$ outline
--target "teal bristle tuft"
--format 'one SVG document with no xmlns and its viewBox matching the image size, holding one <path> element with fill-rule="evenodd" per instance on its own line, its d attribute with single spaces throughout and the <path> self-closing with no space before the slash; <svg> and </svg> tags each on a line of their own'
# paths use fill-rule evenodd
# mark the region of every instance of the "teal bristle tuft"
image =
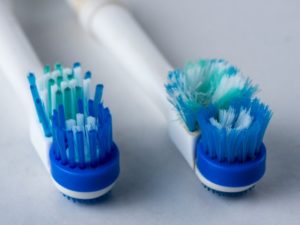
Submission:
<svg viewBox="0 0 300 225">
<path fill-rule="evenodd" d="M 172 105 L 174 106 L 185 123 L 190 132 L 197 131 L 199 127 L 197 120 L 197 113 L 201 107 L 206 107 L 211 104 L 215 105 L 219 108 L 228 108 L 228 107 L 232 100 L 242 98 L 252 98 L 257 91 L 258 87 L 252 84 L 251 80 L 245 78 L 237 68 L 226 61 L 221 59 L 210 59 L 206 60 L 200 60 L 194 63 L 189 63 L 182 69 L 177 69 L 169 73 L 168 77 L 168 81 L 165 86 L 168 94 L 168 98 Z"/>
<path fill-rule="evenodd" d="M 251 100 L 247 98 L 243 98 L 232 102 L 227 109 L 218 109 L 214 104 L 200 109 L 198 117 L 199 124 L 201 128 L 201 138 L 206 154 L 212 158 L 222 162 L 227 162 L 231 163 L 240 162 L 244 162 L 255 159 L 261 149 L 260 147 L 262 143 L 265 132 L 272 115 L 272 113 L 269 108 L 257 99 Z"/>
<path fill-rule="evenodd" d="M 44 75 L 37 79 L 33 73 L 28 74 L 28 79 L 31 92 L 39 120 L 43 128 L 46 137 L 52 137 L 55 159 L 59 161 L 64 165 L 74 168 L 96 167 L 104 163 L 109 159 L 113 144 L 112 129 L 112 120 L 110 112 L 108 108 L 103 107 L 102 99 L 103 87 L 102 83 L 97 85 L 93 93 L 90 89 L 91 72 L 88 71 L 82 75 L 80 63 L 75 63 L 72 69 L 65 68 L 60 64 L 55 64 L 53 72 L 48 64 L 44 69 Z"/>
</svg>

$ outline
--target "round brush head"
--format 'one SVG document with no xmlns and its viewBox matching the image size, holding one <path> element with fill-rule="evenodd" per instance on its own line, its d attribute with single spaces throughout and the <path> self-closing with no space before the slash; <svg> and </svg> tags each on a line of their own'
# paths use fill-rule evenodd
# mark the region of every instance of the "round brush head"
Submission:
<svg viewBox="0 0 300 225">
<path fill-rule="evenodd" d="M 112 117 L 109 109 L 103 106 L 102 99 L 103 87 L 102 83 L 97 85 L 94 91 L 92 91 L 90 82 L 92 74 L 88 71 L 82 76 L 82 71 L 80 63 L 75 63 L 71 69 L 63 67 L 58 63 L 52 72 L 50 66 L 45 66 L 43 75 L 37 79 L 34 74 L 30 73 L 28 77 L 30 88 L 35 105 L 39 121 L 44 132 L 44 137 L 52 138 L 52 142 L 49 153 L 50 170 L 54 184 L 63 194 L 77 200 L 89 200 L 98 198 L 108 192 L 114 185 L 119 175 L 120 170 L 119 165 L 119 152 L 117 146 L 113 141 L 112 128 Z"/>
<path fill-rule="evenodd" d="M 71 167 L 70 163 L 64 163 L 59 159 L 57 159 L 55 145 L 52 145 L 50 152 L 50 161 L 51 173 L 55 186 L 67 197 L 80 202 L 84 200 L 94 200 L 104 195 L 110 191 L 114 185 L 119 175 L 120 170 L 119 165 L 119 153 L 116 145 L 113 145 L 112 149 L 105 161 L 98 165 L 93 166 L 88 164 L 82 167 L 76 166 Z"/>
<path fill-rule="evenodd" d="M 216 158 L 211 158 L 205 151 L 202 142 L 200 138 L 197 148 L 196 173 L 201 182 L 208 188 L 220 194 L 241 194 L 250 189 L 262 178 L 265 172 L 266 162 L 266 150 L 264 144 L 261 145 L 259 152 L 253 160 L 249 160 L 244 162 L 237 162 L 233 163 L 223 162 L 218 161 Z"/>
<path fill-rule="evenodd" d="M 268 107 L 256 100 L 244 99 L 240 99 L 229 106 L 229 109 L 218 110 L 214 105 L 201 109 L 199 114 L 198 119 L 202 132 L 197 144 L 196 155 L 196 173 L 202 183 L 210 189 L 223 194 L 226 193 L 231 194 L 244 192 L 252 188 L 263 176 L 265 172 L 266 156 L 266 150 L 265 146 L 262 142 L 265 131 L 272 114 Z"/>
</svg>

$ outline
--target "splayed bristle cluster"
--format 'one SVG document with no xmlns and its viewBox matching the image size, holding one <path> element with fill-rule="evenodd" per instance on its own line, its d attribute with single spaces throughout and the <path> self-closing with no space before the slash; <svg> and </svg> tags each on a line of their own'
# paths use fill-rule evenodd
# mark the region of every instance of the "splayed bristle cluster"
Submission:
<svg viewBox="0 0 300 225">
<path fill-rule="evenodd" d="M 202 135 L 201 139 L 206 152 L 211 158 L 215 158 L 219 161 L 225 161 L 230 163 L 237 162 L 243 162 L 254 159 L 260 153 L 263 137 L 272 114 L 269 108 L 257 99 L 252 100 L 248 99 L 240 99 L 230 104 L 229 109 L 219 109 L 213 105 L 200 109 L 198 119 L 201 129 Z"/>
<path fill-rule="evenodd" d="M 253 86 L 250 80 L 244 77 L 237 68 L 225 61 L 212 59 L 213 60 L 201 60 L 195 63 L 189 63 L 182 69 L 178 69 L 169 73 L 166 88 L 168 94 L 168 98 L 180 115 L 185 123 L 189 131 L 195 131 L 199 129 L 197 121 L 197 114 L 200 108 L 208 106 L 210 104 L 214 104 L 220 108 L 227 108 L 231 101 L 238 98 L 251 98 L 257 90 L 257 86 Z"/>
<path fill-rule="evenodd" d="M 43 75 L 38 80 L 33 73 L 28 74 L 28 78 L 32 95 L 38 116 L 46 137 L 53 137 L 54 153 L 57 160 L 61 160 L 62 164 L 67 164 L 73 167 L 77 166 L 81 168 L 88 166 L 94 167 L 104 162 L 109 154 L 113 144 L 112 131 L 112 119 L 109 109 L 104 107 L 102 103 L 103 84 L 97 84 L 93 94 L 90 87 L 91 72 L 87 71 L 82 77 L 82 70 L 79 63 L 75 63 L 72 69 L 64 68 L 58 63 L 52 72 L 50 66 L 45 66 Z"/>
</svg>

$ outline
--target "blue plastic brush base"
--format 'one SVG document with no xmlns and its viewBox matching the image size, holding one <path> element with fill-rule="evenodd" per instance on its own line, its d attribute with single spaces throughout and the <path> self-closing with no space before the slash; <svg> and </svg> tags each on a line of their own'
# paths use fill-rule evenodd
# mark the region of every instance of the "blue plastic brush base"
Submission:
<svg viewBox="0 0 300 225">
<path fill-rule="evenodd" d="M 81 192 L 91 192 L 100 190 L 105 188 L 109 186 L 115 182 L 118 177 L 120 172 L 119 159 L 119 152 L 117 147 L 114 143 L 109 159 L 105 163 L 94 168 L 88 167 L 82 169 L 78 167 L 72 168 L 68 165 L 63 165 L 60 160 L 55 160 L 54 149 L 54 145 L 51 145 L 49 154 L 50 158 L 50 166 L 52 178 L 59 184 L 67 189 L 74 191 Z"/>
<path fill-rule="evenodd" d="M 243 187 L 254 184 L 262 178 L 265 172 L 266 164 L 266 149 L 264 144 L 261 145 L 260 153 L 256 157 L 254 160 L 250 160 L 243 163 L 237 162 L 236 163 L 220 162 L 217 160 L 210 157 L 205 153 L 202 142 L 200 138 L 197 144 L 196 155 L 196 165 L 200 173 L 208 180 L 212 182 L 221 186 L 230 187 Z"/>
</svg>

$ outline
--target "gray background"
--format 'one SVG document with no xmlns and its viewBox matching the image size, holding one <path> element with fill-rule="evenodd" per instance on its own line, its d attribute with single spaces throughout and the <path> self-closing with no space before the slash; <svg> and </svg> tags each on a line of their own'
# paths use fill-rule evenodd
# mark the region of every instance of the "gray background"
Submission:
<svg viewBox="0 0 300 225">
<path fill-rule="evenodd" d="M 169 60 L 176 67 L 182 66 L 186 61 L 200 58 L 217 57 L 225 58 L 237 65 L 259 85 L 262 90 L 259 95 L 275 112 L 265 139 L 268 151 L 267 173 L 256 189 L 242 198 L 226 198 L 215 195 L 204 189 L 168 137 L 165 122 L 157 110 L 143 94 L 139 87 L 135 87 L 124 70 L 109 52 L 83 32 L 76 20 L 76 16 L 62 0 L 19 0 L 14 1 L 17 15 L 25 31 L 43 63 L 53 63 L 58 61 L 68 65 L 78 60 L 82 62 L 85 69 L 89 68 L 94 74 L 94 81 L 105 83 L 105 102 L 112 109 L 114 126 L 114 137 L 121 151 L 122 172 L 119 181 L 109 196 L 98 204 L 94 205 L 75 204 L 65 199 L 53 186 L 50 179 L 29 140 L 28 125 L 20 103 L 5 80 L 0 75 L 0 99 L 1 103 L 0 118 L 0 147 L 1 151 L 0 168 L 0 224 L 145 224 L 299 224 L 300 214 L 300 136 L 299 104 L 300 92 L 300 73 L 299 69 L 300 41 L 300 1 L 276 0 L 262 1 L 258 0 L 242 1 L 191 0 L 187 1 L 161 0 L 144 1 L 138 0 L 129 0 L 123 1 L 133 13 L 150 36 Z"/>
</svg>

